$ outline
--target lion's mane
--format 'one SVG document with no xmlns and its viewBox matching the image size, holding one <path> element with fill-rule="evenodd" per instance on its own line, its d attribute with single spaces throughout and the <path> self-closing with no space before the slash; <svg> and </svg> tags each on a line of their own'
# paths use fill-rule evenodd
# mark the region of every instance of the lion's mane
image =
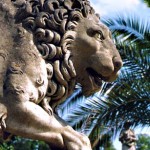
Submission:
<svg viewBox="0 0 150 150">
<path fill-rule="evenodd" d="M 48 81 L 49 81 L 46 97 L 50 100 L 50 105 L 54 107 L 64 100 L 67 96 L 71 94 L 74 88 L 75 84 L 75 79 L 76 73 L 72 62 L 70 59 L 70 54 L 69 47 L 70 43 L 74 41 L 74 34 L 67 34 L 68 31 L 72 32 L 77 25 L 77 21 L 72 21 L 71 18 L 72 14 L 80 13 L 83 17 L 87 17 L 89 14 L 93 14 L 95 13 L 88 0 L 23 0 L 18 2 L 16 1 L 13 2 L 18 9 L 15 18 L 17 23 L 22 23 L 23 27 L 30 31 L 34 36 L 34 42 L 36 46 L 43 58 L 47 64 Z M 66 41 L 62 45 L 62 39 Z M 66 34 L 65 39 L 64 38 L 65 33 Z"/>
</svg>

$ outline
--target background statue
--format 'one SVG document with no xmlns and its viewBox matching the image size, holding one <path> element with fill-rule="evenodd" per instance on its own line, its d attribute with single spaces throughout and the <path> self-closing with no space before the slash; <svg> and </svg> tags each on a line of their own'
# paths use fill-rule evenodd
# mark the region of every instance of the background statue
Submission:
<svg viewBox="0 0 150 150">
<path fill-rule="evenodd" d="M 124 127 L 120 134 L 119 140 L 121 141 L 122 145 L 122 150 L 136 150 L 136 142 L 137 140 L 134 132 L 131 128 L 130 130 L 131 123 L 132 122 L 129 121 L 125 122 Z"/>
<path fill-rule="evenodd" d="M 0 109 L 0 118 L 1 116 L 0 131 L 6 138 L 6 135 L 12 134 L 34 139 L 46 141 L 51 145 L 52 149 L 83 150 L 91 150 L 89 139 L 84 135 L 75 131 L 53 112 L 55 108 L 67 98 L 73 91 L 76 83 L 80 83 L 84 93 L 87 97 L 100 89 L 102 84 L 102 80 L 110 82 L 116 79 L 118 72 L 122 65 L 122 61 L 118 52 L 111 38 L 111 34 L 108 28 L 99 21 L 99 16 L 94 11 L 87 0 L 1 0 L 0 3 L 0 64 Z"/>
</svg>

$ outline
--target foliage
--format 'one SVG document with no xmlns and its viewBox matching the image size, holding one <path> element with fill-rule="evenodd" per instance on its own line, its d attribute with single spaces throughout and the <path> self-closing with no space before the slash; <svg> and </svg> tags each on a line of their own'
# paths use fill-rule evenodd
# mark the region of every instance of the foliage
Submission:
<svg viewBox="0 0 150 150">
<path fill-rule="evenodd" d="M 41 141 L 27 139 L 18 137 L 14 137 L 8 142 L 2 142 L 1 140 L 0 145 L 0 150 L 49 150 L 49 147 L 45 142 Z"/>
<path fill-rule="evenodd" d="M 144 0 L 144 2 L 148 5 L 146 6 L 150 7 L 150 0 Z"/>
<path fill-rule="evenodd" d="M 138 139 L 136 147 L 137 150 L 150 150 L 150 136 L 149 136 L 145 134 L 139 134 L 138 137 Z"/>
<path fill-rule="evenodd" d="M 93 150 L 102 150 L 100 149 L 104 150 L 102 149 L 107 150 L 116 150 L 113 145 L 112 142 L 111 138 L 109 134 L 104 134 L 106 135 L 101 135 L 101 137 L 96 140 L 93 144 L 93 146 L 92 144 Z"/>
</svg>

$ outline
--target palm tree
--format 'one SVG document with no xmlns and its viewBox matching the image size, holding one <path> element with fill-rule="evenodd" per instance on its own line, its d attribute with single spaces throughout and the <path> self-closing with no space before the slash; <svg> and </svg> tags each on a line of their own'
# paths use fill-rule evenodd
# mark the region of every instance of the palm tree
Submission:
<svg viewBox="0 0 150 150">
<path fill-rule="evenodd" d="M 107 134 L 114 135 L 114 133 L 119 133 L 122 128 L 124 123 L 129 119 L 132 123 L 132 127 L 143 126 L 150 126 L 150 79 L 149 77 L 150 69 L 150 21 L 146 18 L 135 15 L 118 15 L 114 18 L 105 18 L 104 23 L 109 27 L 113 34 L 114 41 L 121 54 L 124 63 L 124 67 L 122 68 L 120 76 L 116 82 L 110 83 L 104 83 L 101 91 L 92 96 L 86 99 L 82 94 L 81 90 L 78 86 L 73 96 L 68 99 L 65 103 L 60 106 L 61 110 L 59 113 L 68 123 L 76 129 L 87 134 L 90 138 L 93 144 L 97 141 L 94 139 L 100 139 L 103 135 Z"/>
<path fill-rule="evenodd" d="M 150 6 L 150 0 L 144 0 L 144 1 L 148 6 L 149 8 Z"/>
</svg>

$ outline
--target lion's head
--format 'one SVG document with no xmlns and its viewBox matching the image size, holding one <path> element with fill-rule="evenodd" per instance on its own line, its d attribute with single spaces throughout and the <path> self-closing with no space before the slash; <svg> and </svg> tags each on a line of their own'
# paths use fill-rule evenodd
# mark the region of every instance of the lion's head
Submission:
<svg viewBox="0 0 150 150">
<path fill-rule="evenodd" d="M 83 92 L 85 95 L 89 95 L 99 90 L 102 84 L 102 80 L 110 82 L 115 80 L 118 74 L 118 70 L 120 69 L 122 65 L 122 61 L 118 52 L 111 38 L 111 34 L 108 28 L 103 24 L 99 21 L 99 17 L 97 15 L 93 14 L 89 14 L 86 18 L 82 16 L 80 12 L 75 12 L 72 16 L 72 23 L 69 24 L 68 29 L 64 36 L 63 43 L 62 45 L 68 49 L 71 53 L 71 59 L 73 62 L 77 75 L 77 81 L 81 84 L 83 88 Z"/>
<path fill-rule="evenodd" d="M 67 97 L 73 90 L 76 83 L 80 83 L 83 89 L 83 93 L 86 95 L 89 95 L 99 90 L 102 84 L 102 80 L 107 81 L 112 81 L 116 79 L 118 70 L 122 67 L 122 62 L 119 54 L 111 38 L 111 34 L 108 28 L 103 24 L 99 20 L 99 16 L 95 13 L 88 0 L 20 0 L 18 3 L 17 0 L 13 2 L 16 7 L 20 6 L 16 14 L 16 22 L 21 23 L 28 30 L 33 33 L 34 37 L 34 42 L 37 48 L 42 55 L 46 62 L 48 67 L 48 75 L 49 85 L 47 91 L 47 96 L 51 98 L 52 104 L 57 105 L 61 101 Z"/>
</svg>

